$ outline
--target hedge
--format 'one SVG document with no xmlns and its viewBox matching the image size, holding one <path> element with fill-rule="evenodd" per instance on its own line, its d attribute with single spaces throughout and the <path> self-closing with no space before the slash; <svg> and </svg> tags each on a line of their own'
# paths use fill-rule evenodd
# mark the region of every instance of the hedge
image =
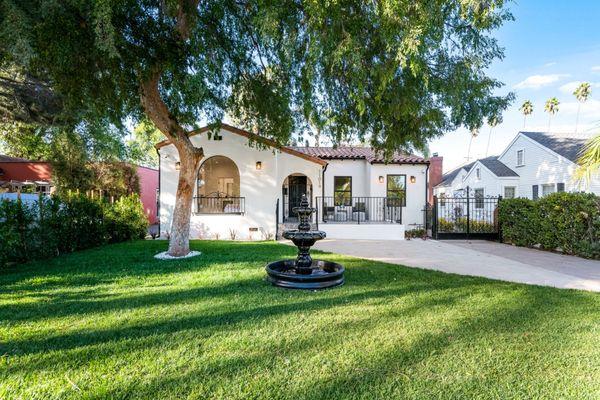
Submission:
<svg viewBox="0 0 600 400">
<path fill-rule="evenodd" d="M 537 200 L 532 200 L 520 198 L 514 199 L 505 199 L 500 202 L 498 216 L 501 227 L 503 241 L 520 246 L 536 247 L 591 258 L 600 259 L 600 198 L 593 194 L 583 193 L 570 193 L 562 192 L 545 196 Z"/>
<path fill-rule="evenodd" d="M 15 263 L 19 263 L 56 256 L 61 254 L 98 246 L 108 243 L 120 242 L 145 237 L 148 226 L 138 195 L 125 196 L 113 203 L 100 199 L 91 199 L 82 195 L 72 195 L 61 197 L 42 197 L 36 202 L 27 204 L 21 201 L 0 200 L 0 267 Z"/>
</svg>

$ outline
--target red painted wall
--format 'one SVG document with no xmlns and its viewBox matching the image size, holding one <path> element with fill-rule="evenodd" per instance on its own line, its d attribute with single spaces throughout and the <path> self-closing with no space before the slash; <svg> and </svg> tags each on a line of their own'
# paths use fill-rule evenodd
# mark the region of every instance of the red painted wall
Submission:
<svg viewBox="0 0 600 400">
<path fill-rule="evenodd" d="M 433 202 L 433 188 L 437 185 L 442 181 L 443 171 L 443 158 L 436 155 L 429 159 L 430 163 L 428 185 L 429 183 L 428 194 L 428 201 L 431 205 Z"/>
<path fill-rule="evenodd" d="M 0 162 L 0 169 L 4 170 L 4 175 L 0 175 L 0 181 L 6 181 L 14 180 L 17 181 L 51 181 L 52 170 L 50 164 L 46 162 L 32 162 Z"/>
<path fill-rule="evenodd" d="M 157 193 L 159 178 L 159 174 L 158 170 L 139 166 L 137 168 L 137 172 L 140 182 L 140 197 L 146 214 L 151 225 L 152 224 L 157 223 Z"/>
</svg>

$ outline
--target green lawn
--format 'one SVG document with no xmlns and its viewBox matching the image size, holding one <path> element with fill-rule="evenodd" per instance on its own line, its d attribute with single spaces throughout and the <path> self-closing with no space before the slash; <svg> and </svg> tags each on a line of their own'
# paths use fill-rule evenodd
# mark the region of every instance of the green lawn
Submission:
<svg viewBox="0 0 600 400">
<path fill-rule="evenodd" d="M 157 261 L 151 257 L 167 245 L 162 240 L 120 244 L 60 257 L 51 261 L 32 263 L 0 273 L 0 399 L 110 399 L 326 399 L 547 398 L 600 399 L 600 294 L 528 286 L 432 272 L 328 254 L 324 258 L 343 263 L 347 268 L 345 286 L 320 292 L 289 291 L 272 287 L 265 280 L 265 262 L 294 255 L 294 249 L 273 243 L 194 242 L 192 247 L 203 252 L 202 256 L 184 261 Z"/>
</svg>

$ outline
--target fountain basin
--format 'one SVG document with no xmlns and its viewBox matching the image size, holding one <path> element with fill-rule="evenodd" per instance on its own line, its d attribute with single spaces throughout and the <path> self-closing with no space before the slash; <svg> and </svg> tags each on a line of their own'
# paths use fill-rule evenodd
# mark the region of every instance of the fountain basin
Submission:
<svg viewBox="0 0 600 400">
<path fill-rule="evenodd" d="M 344 267 L 337 263 L 321 260 L 313 260 L 310 269 L 310 273 L 298 273 L 296 260 L 289 260 L 277 261 L 270 263 L 266 266 L 267 278 L 273 285 L 285 288 L 296 289 L 323 289 L 338 286 L 344 283 Z"/>
</svg>

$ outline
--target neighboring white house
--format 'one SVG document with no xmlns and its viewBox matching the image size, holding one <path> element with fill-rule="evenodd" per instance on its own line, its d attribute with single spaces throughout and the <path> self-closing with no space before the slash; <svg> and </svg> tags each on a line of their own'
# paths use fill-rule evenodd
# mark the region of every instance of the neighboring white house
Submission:
<svg viewBox="0 0 600 400">
<path fill-rule="evenodd" d="M 238 128 L 223 124 L 217 135 L 205 127 L 189 135 L 194 146 L 203 148 L 205 157 L 199 171 L 191 219 L 191 238 L 235 238 L 255 240 L 270 238 L 283 229 L 297 223 L 292 209 L 299 204 L 301 196 L 306 193 L 317 210 L 313 222 L 331 238 L 404 239 L 404 230 L 422 226 L 426 201 L 429 161 L 417 156 L 396 153 L 389 161 L 366 147 L 277 147 L 274 142 Z M 178 179 L 178 155 L 173 145 L 166 141 L 157 145 L 160 158 L 160 231 L 164 238 L 170 231 Z"/>
<path fill-rule="evenodd" d="M 600 181 L 597 175 L 589 182 L 575 179 L 574 174 L 577 167 L 576 161 L 589 136 L 584 135 L 547 133 L 543 132 L 520 132 L 499 156 L 488 157 L 457 168 L 444 175 L 441 183 L 434 188 L 434 193 L 438 196 L 452 197 L 469 187 L 473 194 L 485 196 L 501 196 L 505 198 L 522 197 L 533 199 L 558 191 L 578 192 L 583 191 L 600 194 Z"/>
</svg>

